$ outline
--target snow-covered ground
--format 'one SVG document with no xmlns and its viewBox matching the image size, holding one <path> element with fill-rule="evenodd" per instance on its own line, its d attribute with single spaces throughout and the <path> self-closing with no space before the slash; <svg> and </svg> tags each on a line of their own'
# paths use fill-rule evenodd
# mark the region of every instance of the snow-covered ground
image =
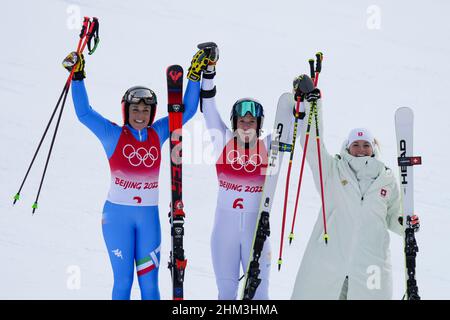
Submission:
<svg viewBox="0 0 450 320">
<path fill-rule="evenodd" d="M 44 151 L 36 163 L 22 192 L 22 198 L 14 208 L 11 204 L 67 76 L 60 63 L 67 53 L 75 49 L 81 18 L 86 15 L 99 17 L 101 42 L 96 53 L 86 58 L 87 86 L 91 103 L 96 110 L 113 121 L 121 123 L 120 100 L 124 90 L 135 84 L 147 85 L 155 90 L 159 99 L 158 118 L 166 115 L 166 89 L 164 71 L 169 64 L 180 64 L 187 68 L 199 42 L 214 41 L 220 46 L 220 58 L 217 69 L 217 99 L 222 116 L 227 120 L 231 104 L 240 97 L 255 96 L 266 108 L 265 128 L 270 128 L 274 118 L 276 102 L 281 93 L 290 90 L 292 79 L 299 74 L 308 72 L 307 60 L 320 50 L 325 56 L 320 85 L 324 95 L 324 140 L 330 152 L 337 153 L 350 128 L 361 126 L 369 127 L 382 144 L 383 158 L 388 166 L 395 167 L 396 158 L 394 120 L 395 108 L 409 105 L 415 112 L 415 153 L 423 157 L 423 166 L 415 168 L 416 210 L 421 218 L 422 229 L 417 237 L 420 250 L 417 260 L 417 279 L 423 299 L 449 299 L 450 277 L 447 271 L 450 260 L 448 241 L 450 194 L 446 188 L 450 177 L 448 169 L 450 124 L 448 95 L 450 66 L 446 61 L 450 53 L 448 14 L 450 3 L 444 0 L 424 1 L 389 0 L 295 1 L 215 1 L 197 0 L 109 1 L 15 0 L 1 3 L 3 16 L 0 22 L 3 43 L 0 58 L 0 121 L 0 299 L 109 299 L 112 286 L 112 272 L 101 233 L 101 211 L 109 185 L 109 171 L 102 147 L 95 137 L 77 121 L 69 96 L 36 214 L 32 217 L 31 212 L 44 162 Z M 188 299 L 215 299 L 217 295 L 209 244 L 214 214 L 217 188 L 215 169 L 208 157 L 208 135 L 205 131 L 202 116 L 199 112 L 186 127 L 184 142 L 184 196 L 187 215 L 185 244 L 188 261 L 184 295 Z M 308 167 L 305 175 L 295 241 L 291 247 L 285 247 L 282 272 L 276 270 L 284 185 L 279 185 L 271 221 L 273 256 L 270 293 L 272 299 L 289 299 L 296 273 L 320 205 Z M 162 161 L 160 181 L 160 207 L 163 235 L 160 276 L 161 297 L 171 299 L 170 273 L 166 268 L 170 242 L 168 221 L 166 217 L 170 197 L 168 161 Z M 394 297 L 400 299 L 404 290 L 402 239 L 392 234 L 391 246 L 394 277 Z M 298 147 L 291 188 L 296 188 L 301 151 Z M 132 294 L 133 300 L 140 297 L 136 281 Z M 289 204 L 291 209 L 296 195 L 291 191 Z M 161 152 L 168 155 L 168 143 Z"/>
</svg>

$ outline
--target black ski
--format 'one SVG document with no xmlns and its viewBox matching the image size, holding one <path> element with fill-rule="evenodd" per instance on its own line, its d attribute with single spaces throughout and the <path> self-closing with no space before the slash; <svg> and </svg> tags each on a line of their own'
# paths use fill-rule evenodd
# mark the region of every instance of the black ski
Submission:
<svg viewBox="0 0 450 320">
<path fill-rule="evenodd" d="M 183 245 L 184 227 L 184 208 L 182 200 L 182 123 L 184 108 L 182 103 L 183 87 L 183 70 L 181 66 L 177 65 L 172 65 L 167 68 L 168 103 L 169 123 L 170 157 L 171 164 L 170 168 L 171 182 L 171 210 L 169 215 L 171 226 L 171 248 L 169 265 L 168 266 L 171 272 L 173 287 L 173 300 L 184 300 L 184 295 L 183 289 L 185 270 L 187 262 L 185 258 Z"/>
</svg>

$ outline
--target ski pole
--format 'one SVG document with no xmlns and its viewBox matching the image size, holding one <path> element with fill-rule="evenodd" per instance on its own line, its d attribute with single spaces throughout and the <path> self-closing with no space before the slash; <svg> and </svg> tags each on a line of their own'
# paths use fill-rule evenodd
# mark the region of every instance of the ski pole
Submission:
<svg viewBox="0 0 450 320">
<path fill-rule="evenodd" d="M 70 89 L 70 86 L 75 69 L 75 67 L 73 67 L 63 89 L 64 95 L 62 102 L 61 107 L 53 135 L 51 143 L 44 168 L 39 187 L 35 201 L 32 206 L 33 212 L 32 210 L 33 215 L 38 207 L 38 201 L 44 180 L 53 148 L 56 137 L 64 108 L 65 106 L 67 95 Z M 80 34 L 80 39 L 78 43 L 77 50 L 77 54 L 80 55 L 82 54 L 87 44 L 91 39 L 94 34 L 93 31 L 97 28 L 98 30 L 98 19 L 94 18 L 92 22 L 91 21 L 89 25 L 89 18 L 85 17 L 84 20 L 82 30 Z"/>
<path fill-rule="evenodd" d="M 295 145 L 297 134 L 298 119 L 300 118 L 300 114 L 299 109 L 301 100 L 301 96 L 297 97 L 295 112 L 295 118 L 293 135 L 292 146 L 288 167 L 286 182 L 285 191 L 284 205 L 283 209 L 282 226 L 280 242 L 279 256 L 278 263 L 278 271 L 280 271 L 282 262 L 282 252 L 284 240 L 284 235 L 286 218 L 287 204 L 289 189 L 290 176 L 291 172 L 293 156 L 294 156 Z"/>
<path fill-rule="evenodd" d="M 310 112 L 314 113 L 315 122 L 316 128 L 316 137 L 318 156 L 319 171 L 320 183 L 321 192 L 322 210 L 324 229 L 324 236 L 325 244 L 329 243 L 328 242 L 329 237 L 327 232 L 327 228 L 325 210 L 324 190 L 323 183 L 323 179 L 322 166 L 321 157 L 320 140 L 320 136 L 318 124 L 318 118 L 317 103 L 315 100 L 312 105 L 311 110 Z"/>
<path fill-rule="evenodd" d="M 304 166 L 306 158 L 306 154 L 308 146 L 309 139 L 312 120 L 312 113 L 310 112 L 308 116 L 306 133 L 305 134 L 305 145 L 304 145 L 302 158 L 300 172 L 299 181 L 298 183 L 296 199 L 294 209 L 294 213 L 291 227 L 291 231 L 289 235 L 289 244 L 291 244 L 294 238 L 294 229 L 296 218 L 297 212 L 300 193 L 303 175 L 304 170 Z"/>
<path fill-rule="evenodd" d="M 32 159 L 30 164 L 20 185 L 19 189 L 14 197 L 13 205 L 15 205 L 18 200 L 20 200 L 20 193 L 27 179 L 31 169 L 36 159 L 37 154 L 38 154 L 46 135 L 55 115 L 65 91 L 66 91 L 66 83 L 64 83 L 64 86 L 59 97 L 55 107 L 44 131 Z M 83 26 L 81 30 L 80 36 L 80 40 L 78 42 L 78 50 L 80 49 L 81 43 L 86 34 L 88 23 L 89 25 L 89 18 L 84 16 Z M 71 77 L 70 75 L 68 79 Z"/>
<path fill-rule="evenodd" d="M 317 101 L 314 101 L 312 104 L 310 113 L 313 113 L 314 115 L 316 130 L 316 137 L 318 157 L 319 173 L 321 193 L 322 210 L 324 229 L 324 236 L 325 244 L 329 243 L 328 242 L 329 238 L 327 231 L 325 203 L 324 194 L 323 177 L 321 156 L 319 124 L 318 119 Z M 314 81 L 316 86 L 317 86 L 319 75 L 321 71 L 323 55 L 320 51 L 316 55 L 316 64 L 315 77 Z"/>
<path fill-rule="evenodd" d="M 14 197 L 13 206 L 20 198 L 20 193 L 25 183 L 32 166 L 33 166 L 35 160 L 48 131 L 49 128 L 52 122 L 57 110 L 66 90 L 66 83 L 65 83 L 57 102 L 55 107 L 48 122 L 43 134 L 41 137 L 40 141 L 26 172 L 18 191 Z M 81 45 L 82 41 L 86 34 L 89 22 L 89 17 L 84 17 L 82 28 L 80 35 L 80 39 L 78 45 L 77 51 L 79 50 Z"/>
<path fill-rule="evenodd" d="M 300 194 L 303 176 L 305 161 L 306 163 L 306 155 L 308 148 L 309 138 L 312 121 L 313 113 L 311 109 L 308 116 L 306 133 L 305 134 L 305 144 L 303 148 L 303 152 L 301 164 L 298 184 L 293 217 L 291 227 L 291 231 L 289 235 L 289 244 L 291 244 L 294 238 L 294 230 L 297 213 Z M 317 86 L 316 76 L 314 64 L 314 59 L 309 59 L 308 61 L 310 69 L 310 76 L 313 82 L 314 82 L 314 86 Z"/>
<path fill-rule="evenodd" d="M 33 166 L 34 162 L 43 142 L 51 123 L 52 122 L 60 103 L 62 98 L 63 97 L 66 90 L 66 86 L 64 86 L 56 105 L 53 111 L 49 121 L 42 136 L 37 148 L 29 165 L 25 175 L 19 188 L 19 189 L 14 197 L 13 206 L 19 199 L 20 201 L 20 194 L 23 187 L 30 171 L 32 166 Z"/>
<path fill-rule="evenodd" d="M 64 96 L 60 110 L 57 121 L 55 129 L 53 135 L 49 151 L 47 157 L 44 169 L 40 183 L 37 195 L 35 201 L 32 206 L 33 212 L 32 210 L 33 215 L 38 206 L 38 201 L 43 183 L 47 169 L 50 158 L 54 144 L 59 126 L 61 118 L 65 104 L 68 92 L 70 92 L 66 84 L 66 86 L 64 92 Z"/>
<path fill-rule="evenodd" d="M 323 54 L 322 52 L 317 52 L 316 55 L 316 64 L 315 73 L 314 82 L 314 86 L 317 87 L 319 76 L 319 75 L 321 71 L 322 66 Z"/>
</svg>

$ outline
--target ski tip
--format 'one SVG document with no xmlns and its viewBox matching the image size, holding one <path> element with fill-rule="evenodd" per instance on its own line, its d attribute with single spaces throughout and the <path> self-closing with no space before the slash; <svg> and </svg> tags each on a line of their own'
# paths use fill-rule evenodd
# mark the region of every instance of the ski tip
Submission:
<svg viewBox="0 0 450 320">
<path fill-rule="evenodd" d="M 175 70 L 176 71 L 183 71 L 183 69 L 181 65 L 173 64 L 175 65 L 169 65 L 166 70 L 166 73 L 168 73 Z"/>
</svg>

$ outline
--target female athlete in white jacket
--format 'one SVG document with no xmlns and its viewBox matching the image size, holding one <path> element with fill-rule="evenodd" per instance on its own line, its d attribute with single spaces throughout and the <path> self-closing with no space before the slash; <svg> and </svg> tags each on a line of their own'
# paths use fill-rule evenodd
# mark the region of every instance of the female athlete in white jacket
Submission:
<svg viewBox="0 0 450 320">
<path fill-rule="evenodd" d="M 323 240 L 324 229 L 321 209 L 302 260 L 297 276 L 291 299 L 392 299 L 392 280 L 389 245 L 390 241 L 389 230 L 403 236 L 404 231 L 399 219 L 401 213 L 399 189 L 393 172 L 379 160 L 379 149 L 373 135 L 365 128 L 357 128 L 352 130 L 343 144 L 340 154 L 333 156 L 328 153 L 321 138 L 321 151 L 327 230 L 329 236 L 328 245 Z M 311 126 L 307 156 L 307 160 L 313 173 L 316 188 L 320 192 L 317 149 L 314 120 Z M 319 122 L 320 133 L 323 138 L 321 108 L 321 100 L 318 100 Z M 306 123 L 302 122 L 301 144 L 305 143 Z M 307 115 L 309 114 L 311 103 L 305 103 Z M 315 89 L 316 99 L 320 99 L 320 91 Z M 418 218 L 415 222 L 418 230 Z"/>
</svg>

